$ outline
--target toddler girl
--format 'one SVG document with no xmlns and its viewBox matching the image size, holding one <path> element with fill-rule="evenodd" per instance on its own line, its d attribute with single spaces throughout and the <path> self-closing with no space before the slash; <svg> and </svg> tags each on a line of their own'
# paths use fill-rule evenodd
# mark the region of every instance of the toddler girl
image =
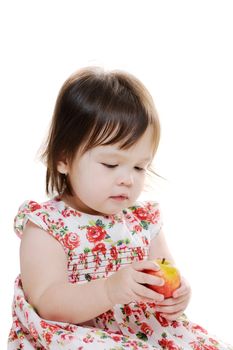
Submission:
<svg viewBox="0 0 233 350">
<path fill-rule="evenodd" d="M 162 278 L 145 273 L 145 269 L 159 271 L 159 266 L 151 261 L 157 258 L 165 258 L 174 264 L 173 258 L 167 246 L 163 231 L 159 204 L 153 201 L 143 202 L 137 200 L 144 186 L 145 177 L 149 171 L 159 143 L 160 127 L 157 113 L 152 98 L 141 82 L 130 74 L 119 71 L 106 72 L 94 66 L 77 71 L 64 83 L 57 100 L 46 147 L 43 156 L 47 166 L 46 189 L 52 199 L 40 204 L 30 199 L 22 204 L 15 219 L 15 231 L 21 239 L 20 256 L 20 276 L 16 279 L 13 306 L 13 322 L 8 343 L 8 349 L 135 349 L 229 349 L 233 348 L 210 336 L 205 329 L 189 321 L 184 314 L 190 298 L 190 286 L 182 276 L 180 286 L 169 299 L 145 286 L 149 284 L 159 286 L 165 284 Z"/>
</svg>

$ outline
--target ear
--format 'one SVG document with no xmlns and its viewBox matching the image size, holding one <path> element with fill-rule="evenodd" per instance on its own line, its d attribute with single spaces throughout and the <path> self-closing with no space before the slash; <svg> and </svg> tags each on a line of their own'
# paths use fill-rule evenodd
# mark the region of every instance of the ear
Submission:
<svg viewBox="0 0 233 350">
<path fill-rule="evenodd" d="M 68 162 L 66 161 L 58 161 L 57 168 L 57 170 L 59 173 L 67 175 L 68 173 Z"/>
</svg>

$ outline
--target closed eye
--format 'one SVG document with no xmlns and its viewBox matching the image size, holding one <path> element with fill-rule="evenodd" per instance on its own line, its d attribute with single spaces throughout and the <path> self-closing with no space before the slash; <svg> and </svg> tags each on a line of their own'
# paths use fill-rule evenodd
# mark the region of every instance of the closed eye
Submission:
<svg viewBox="0 0 233 350">
<path fill-rule="evenodd" d="M 140 171 L 145 171 L 145 169 L 140 167 L 137 167 L 136 165 L 135 170 Z"/>
<path fill-rule="evenodd" d="M 108 168 L 114 168 L 118 166 L 118 164 L 111 164 L 101 163 L 102 165 Z"/>
<path fill-rule="evenodd" d="M 119 165 L 117 164 L 113 164 L 101 163 L 102 165 L 108 168 L 115 168 Z M 136 171 L 141 172 L 145 171 L 145 169 L 140 167 L 136 167 L 138 166 L 134 167 Z"/>
</svg>

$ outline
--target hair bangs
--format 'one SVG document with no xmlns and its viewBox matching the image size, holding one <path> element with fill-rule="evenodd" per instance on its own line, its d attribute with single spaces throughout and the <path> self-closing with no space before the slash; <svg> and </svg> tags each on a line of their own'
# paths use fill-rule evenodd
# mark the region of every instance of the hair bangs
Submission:
<svg viewBox="0 0 233 350">
<path fill-rule="evenodd" d="M 95 111 L 95 115 L 92 126 L 93 125 L 88 142 L 84 148 L 85 151 L 93 147 L 100 145 L 107 145 L 119 143 L 121 148 L 126 149 L 130 147 L 138 141 L 154 118 L 150 116 L 142 99 L 133 91 L 133 92 L 126 86 L 123 87 L 118 85 L 118 88 L 110 89 L 106 91 L 99 97 L 98 110 Z"/>
<path fill-rule="evenodd" d="M 137 142 L 139 138 L 143 135 L 148 126 L 149 122 L 145 117 L 141 118 L 141 122 L 138 124 L 138 116 L 126 114 L 122 114 L 109 116 L 105 119 L 103 115 L 96 118 L 102 121 L 97 120 L 92 130 L 88 144 L 84 148 L 84 152 L 91 148 L 101 145 L 120 144 L 120 148 L 125 149 L 130 147 Z"/>
</svg>

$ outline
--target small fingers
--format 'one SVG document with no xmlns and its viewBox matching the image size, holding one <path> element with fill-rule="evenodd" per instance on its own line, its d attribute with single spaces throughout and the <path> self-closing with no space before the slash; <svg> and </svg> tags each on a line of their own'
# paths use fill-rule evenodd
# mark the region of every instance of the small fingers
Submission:
<svg viewBox="0 0 233 350">
<path fill-rule="evenodd" d="M 186 281 L 184 277 L 182 277 L 181 282 L 181 286 L 177 289 L 175 290 L 173 294 L 173 298 L 179 298 L 179 297 L 184 295 L 191 294 L 191 290 L 190 286 L 187 281 Z"/>
<path fill-rule="evenodd" d="M 132 264 L 132 268 L 138 271 L 149 270 L 157 271 L 161 269 L 160 268 L 158 264 L 157 264 L 152 261 L 146 260 L 140 260 L 142 261 L 133 262 Z"/>
<path fill-rule="evenodd" d="M 156 305 L 156 311 L 167 314 L 174 314 L 179 313 L 184 311 L 186 307 L 186 303 L 179 303 L 181 304 L 171 305 L 164 305 L 162 306 Z"/>
<path fill-rule="evenodd" d="M 164 300 L 164 296 L 138 283 L 136 283 L 134 288 L 134 292 L 142 298 L 147 299 L 149 300 L 147 301 L 162 302 L 160 301 Z"/>
<path fill-rule="evenodd" d="M 191 290 L 185 286 L 183 287 L 182 287 L 174 291 L 173 296 L 173 298 L 177 299 L 181 297 L 188 296 L 186 295 L 191 294 Z"/>
<path fill-rule="evenodd" d="M 141 284 L 145 284 L 161 286 L 164 285 L 164 279 L 161 278 L 156 276 L 150 275 L 150 274 L 137 271 L 135 271 L 133 276 L 135 281 Z"/>
<path fill-rule="evenodd" d="M 187 300 L 187 296 L 185 295 L 182 296 L 177 298 L 172 298 L 174 297 L 165 299 L 158 305 L 163 306 L 167 306 L 181 303 L 186 301 Z"/>
</svg>

